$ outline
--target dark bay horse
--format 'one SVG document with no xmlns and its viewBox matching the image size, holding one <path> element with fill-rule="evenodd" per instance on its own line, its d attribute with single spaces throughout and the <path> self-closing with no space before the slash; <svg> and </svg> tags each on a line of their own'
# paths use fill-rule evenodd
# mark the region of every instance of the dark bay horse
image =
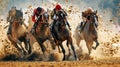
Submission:
<svg viewBox="0 0 120 67">
<path fill-rule="evenodd" d="M 27 46 L 28 47 L 26 38 L 27 30 L 23 27 L 22 23 L 24 23 L 24 21 L 22 21 L 22 14 L 21 16 L 22 12 L 20 10 L 16 10 L 14 14 L 16 14 L 17 18 L 16 16 L 17 19 L 13 20 L 11 23 L 11 34 L 7 34 L 8 39 L 11 41 L 12 45 L 16 47 L 18 51 L 22 52 L 22 55 L 26 55 L 27 53 L 22 45 L 22 42 L 24 42 L 26 50 L 27 50 Z"/>
<path fill-rule="evenodd" d="M 80 25 L 78 25 L 75 31 L 74 35 L 73 35 L 76 41 L 76 43 L 79 47 L 79 45 L 81 41 L 81 40 L 85 40 L 88 50 L 89 54 L 90 55 L 92 48 L 95 49 L 96 49 L 99 44 L 97 38 L 98 40 L 97 27 L 98 23 L 98 19 L 97 14 L 96 16 L 97 11 L 91 14 L 88 14 L 86 18 L 87 18 L 87 19 L 84 25 L 84 28 L 81 32 L 79 31 Z M 96 44 L 96 46 L 94 47 L 92 46 L 93 44 L 94 41 Z M 84 13 L 83 12 L 83 14 L 84 14 Z"/>
<path fill-rule="evenodd" d="M 36 33 L 33 34 L 32 32 L 29 32 L 27 36 L 28 42 L 29 40 L 28 44 L 30 45 L 29 49 L 30 53 L 32 51 L 32 47 L 35 42 L 39 42 L 37 43 L 39 44 L 44 55 L 45 55 L 46 48 L 44 44 L 43 43 L 47 40 L 49 40 L 51 44 L 53 49 L 55 49 L 55 45 L 54 40 L 52 36 L 50 30 L 49 25 L 48 21 L 49 23 L 49 15 L 46 11 L 42 16 L 43 20 L 40 20 L 40 18 L 38 18 L 38 24 L 35 31 Z M 31 23 L 31 22 L 30 21 L 30 23 Z M 32 23 L 33 23 L 33 22 L 32 21 Z M 33 42 L 33 40 L 34 40 L 34 41 Z"/>
<path fill-rule="evenodd" d="M 59 45 L 61 48 L 64 55 L 63 60 L 65 60 L 65 50 L 62 44 L 63 41 L 67 40 L 67 46 L 68 46 L 68 48 L 69 48 L 69 43 L 71 45 L 71 48 L 72 48 L 74 55 L 75 59 L 77 59 L 77 57 L 76 57 L 75 49 L 73 45 L 73 43 L 70 32 L 69 32 L 68 28 L 66 27 L 66 22 L 65 22 L 65 14 L 61 11 L 58 12 L 58 16 L 59 17 L 58 20 L 54 26 L 54 28 L 53 31 L 55 36 L 53 36 L 55 40 L 55 42 L 57 45 L 60 52 Z M 69 52 L 70 52 L 70 49 L 69 49 Z M 55 37 L 55 36 L 57 36 Z M 70 53 L 69 53 L 70 54 Z"/>
</svg>

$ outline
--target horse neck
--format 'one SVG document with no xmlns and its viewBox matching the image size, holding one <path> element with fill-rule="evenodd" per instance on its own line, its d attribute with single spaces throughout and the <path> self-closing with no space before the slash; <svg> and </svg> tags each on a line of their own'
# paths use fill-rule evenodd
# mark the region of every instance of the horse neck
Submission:
<svg viewBox="0 0 120 67">
<path fill-rule="evenodd" d="M 89 29 L 90 29 L 90 23 L 88 22 L 86 22 L 82 33 L 85 35 L 89 35 L 91 33 Z"/>
<path fill-rule="evenodd" d="M 12 23 L 12 27 L 14 27 L 16 29 L 21 25 L 16 21 Z"/>
<path fill-rule="evenodd" d="M 23 36 L 24 36 L 27 31 L 24 27 L 17 22 L 13 22 L 12 25 L 12 35 Z"/>
<path fill-rule="evenodd" d="M 28 16 L 29 18 L 28 22 L 29 26 L 28 24 L 28 29 L 26 30 L 30 31 L 33 26 L 34 22 L 33 24 L 32 17 L 30 16 Z"/>
<path fill-rule="evenodd" d="M 69 34 L 67 34 L 68 33 L 68 29 L 66 28 L 66 26 L 64 22 L 57 21 L 56 25 L 54 26 L 55 30 L 59 37 L 63 40 L 65 37 L 63 35 L 69 36 Z M 60 24 L 63 23 L 64 24 L 59 27 L 59 22 Z M 67 32 L 67 33 L 66 32 Z"/>
<path fill-rule="evenodd" d="M 46 27 L 47 23 L 43 23 L 43 24 L 40 22 L 39 21 L 37 28 L 36 29 L 39 34 L 39 32 L 42 33 L 40 32 L 45 33 L 43 32 L 47 31 L 48 27 L 47 25 Z"/>
<path fill-rule="evenodd" d="M 94 24 L 95 23 L 87 22 L 86 23 L 86 24 L 84 28 L 83 33 L 88 35 L 92 34 L 95 30 L 96 31 Z"/>
<path fill-rule="evenodd" d="M 95 30 L 95 26 L 93 21 L 91 24 L 90 22 L 89 29 L 90 31 L 94 31 Z"/>
</svg>

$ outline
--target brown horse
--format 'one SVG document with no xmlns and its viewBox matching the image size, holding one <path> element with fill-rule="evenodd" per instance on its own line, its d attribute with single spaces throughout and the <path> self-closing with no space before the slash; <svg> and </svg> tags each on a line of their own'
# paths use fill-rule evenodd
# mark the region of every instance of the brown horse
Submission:
<svg viewBox="0 0 120 67">
<path fill-rule="evenodd" d="M 98 19 L 97 14 L 96 16 L 97 11 L 91 14 L 88 14 L 86 18 L 87 18 L 87 19 L 84 25 L 84 28 L 81 32 L 79 31 L 80 25 L 78 25 L 75 31 L 74 35 L 73 35 L 76 41 L 76 43 L 79 47 L 79 45 L 81 41 L 81 40 L 85 40 L 89 53 L 89 55 L 90 55 L 92 48 L 95 49 L 96 49 L 99 44 L 97 38 L 98 40 L 97 29 Z M 96 42 L 96 46 L 95 47 L 92 47 L 94 40 Z M 84 13 L 83 12 L 83 14 L 84 14 Z"/>
<path fill-rule="evenodd" d="M 16 14 L 17 18 L 16 16 L 17 19 L 13 20 L 13 22 L 11 22 L 11 34 L 7 34 L 8 39 L 11 41 L 12 45 L 14 45 L 17 49 L 18 51 L 22 52 L 23 55 L 27 54 L 27 53 L 24 49 L 22 45 L 22 41 L 23 42 L 25 43 L 25 47 L 27 51 L 27 47 L 28 47 L 26 38 L 27 30 L 23 27 L 22 23 L 24 23 L 24 21 L 22 21 L 22 17 L 21 13 L 22 15 L 21 11 L 17 10 L 16 11 L 14 14 Z M 19 43 L 19 47 L 18 45 Z"/>
<path fill-rule="evenodd" d="M 67 27 L 66 27 L 66 22 L 65 22 L 65 14 L 61 11 L 58 12 L 58 16 L 59 18 L 58 20 L 54 26 L 53 32 L 54 32 L 53 38 L 54 37 L 55 40 L 55 42 L 57 44 L 59 51 L 61 50 L 59 49 L 59 45 L 61 48 L 64 55 L 63 60 L 65 60 L 65 50 L 62 44 L 63 41 L 67 40 L 67 46 L 68 46 L 68 48 L 69 48 L 69 44 L 71 45 L 71 47 L 74 53 L 74 57 L 75 57 L 75 59 L 77 59 L 74 47 L 73 45 L 73 42 L 71 37 L 71 35 Z M 70 54 L 70 49 L 69 49 L 69 54 Z M 56 35 L 54 36 L 54 35 Z"/>
<path fill-rule="evenodd" d="M 39 17 L 38 20 L 38 24 L 35 31 L 36 31 L 34 34 L 31 32 L 28 33 L 27 38 L 29 42 L 27 43 L 30 45 L 29 50 L 31 53 L 32 49 L 32 45 L 36 42 L 38 42 L 41 48 L 44 55 L 45 55 L 46 48 L 43 43 L 47 40 L 49 40 L 51 44 L 53 49 L 55 49 L 55 44 L 50 31 L 49 25 L 48 21 L 49 23 L 49 15 L 46 11 L 42 16 L 43 20 L 39 20 Z M 34 40 L 34 41 L 33 42 L 33 40 Z"/>
</svg>

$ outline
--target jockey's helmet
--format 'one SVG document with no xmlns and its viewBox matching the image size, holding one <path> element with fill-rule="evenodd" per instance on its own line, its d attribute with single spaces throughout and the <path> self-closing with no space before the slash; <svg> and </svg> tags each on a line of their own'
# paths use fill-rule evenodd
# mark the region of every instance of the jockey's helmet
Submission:
<svg viewBox="0 0 120 67">
<path fill-rule="evenodd" d="M 56 11 L 57 10 L 63 9 L 62 8 L 58 3 L 55 7 Z"/>
<path fill-rule="evenodd" d="M 41 7 L 37 7 L 37 11 L 40 12 L 42 11 L 42 8 Z"/>
</svg>

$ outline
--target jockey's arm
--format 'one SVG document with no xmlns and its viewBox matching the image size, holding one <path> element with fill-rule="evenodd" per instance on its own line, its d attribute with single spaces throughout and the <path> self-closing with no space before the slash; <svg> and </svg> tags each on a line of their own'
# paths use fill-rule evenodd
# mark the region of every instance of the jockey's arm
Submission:
<svg viewBox="0 0 120 67">
<path fill-rule="evenodd" d="M 67 20 L 66 16 L 64 20 L 70 30 L 71 30 L 71 27 L 68 21 Z"/>
<path fill-rule="evenodd" d="M 7 18 L 7 22 L 10 22 L 11 16 L 10 17 L 10 12 L 9 10 Z"/>
<path fill-rule="evenodd" d="M 35 13 L 33 11 L 32 20 L 34 22 L 36 22 L 35 15 Z"/>
<path fill-rule="evenodd" d="M 65 13 L 64 9 L 61 10 L 64 12 L 65 16 L 68 16 L 66 12 Z"/>
<path fill-rule="evenodd" d="M 68 21 L 67 20 L 67 16 L 68 16 L 66 12 L 65 13 L 64 9 L 61 10 L 64 12 L 65 16 L 65 21 L 69 28 L 70 28 L 70 25 Z"/>
<path fill-rule="evenodd" d="M 53 19 L 54 13 L 54 11 L 52 11 L 51 14 L 51 19 Z"/>
<path fill-rule="evenodd" d="M 55 9 L 53 9 L 53 11 L 51 13 L 51 18 L 52 20 L 56 20 L 57 18 Z"/>
</svg>

